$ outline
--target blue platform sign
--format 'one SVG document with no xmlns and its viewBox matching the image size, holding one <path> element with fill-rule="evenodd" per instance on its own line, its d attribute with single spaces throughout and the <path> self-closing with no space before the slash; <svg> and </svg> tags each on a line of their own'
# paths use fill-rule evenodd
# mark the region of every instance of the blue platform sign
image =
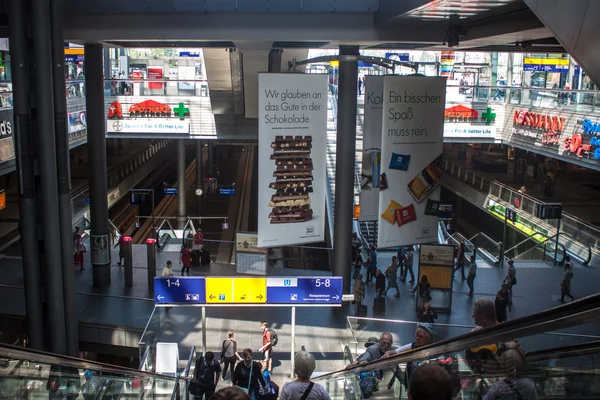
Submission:
<svg viewBox="0 0 600 400">
<path fill-rule="evenodd" d="M 222 195 L 235 195 L 235 188 L 220 188 L 219 193 Z"/>
<path fill-rule="evenodd" d="M 342 277 L 327 277 L 267 277 L 267 304 L 274 304 L 306 305 L 310 304 L 317 305 L 329 304 L 333 305 L 342 303 Z"/>
<path fill-rule="evenodd" d="M 206 303 L 206 282 L 204 277 L 154 277 L 154 299 L 156 304 L 202 304 Z"/>
<path fill-rule="evenodd" d="M 178 188 L 174 187 L 165 187 L 164 190 L 164 194 L 169 195 L 174 195 L 178 194 Z"/>
<path fill-rule="evenodd" d="M 200 56 L 199 52 L 198 52 L 183 51 L 179 52 L 179 57 L 187 57 L 196 58 L 200 57 Z"/>
<path fill-rule="evenodd" d="M 390 59 L 392 59 L 403 62 L 409 62 L 410 58 L 409 53 L 385 52 L 385 58 Z"/>
</svg>

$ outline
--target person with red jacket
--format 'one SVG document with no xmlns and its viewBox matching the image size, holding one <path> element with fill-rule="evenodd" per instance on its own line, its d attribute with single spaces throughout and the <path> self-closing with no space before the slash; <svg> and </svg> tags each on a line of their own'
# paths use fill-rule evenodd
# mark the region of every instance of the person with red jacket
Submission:
<svg viewBox="0 0 600 400">
<path fill-rule="evenodd" d="M 204 241 L 203 243 L 203 238 L 204 236 L 201 229 L 197 229 L 195 234 L 194 237 L 194 241 L 193 250 L 196 250 L 200 251 L 203 249 Z"/>
<path fill-rule="evenodd" d="M 180 255 L 180 259 L 179 263 L 183 265 L 181 273 L 183 277 L 187 272 L 188 277 L 189 275 L 190 277 L 191 259 L 191 255 L 190 251 L 187 247 L 187 245 L 184 245 L 181 250 Z"/>
</svg>

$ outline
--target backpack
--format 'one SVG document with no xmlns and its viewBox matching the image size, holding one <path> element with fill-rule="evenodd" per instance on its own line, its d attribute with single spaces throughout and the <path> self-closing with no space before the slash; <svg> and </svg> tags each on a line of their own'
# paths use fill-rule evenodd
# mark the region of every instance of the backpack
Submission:
<svg viewBox="0 0 600 400">
<path fill-rule="evenodd" d="M 269 329 L 271 336 L 271 346 L 275 347 L 278 343 L 278 336 L 275 330 L 271 329 Z"/>
</svg>

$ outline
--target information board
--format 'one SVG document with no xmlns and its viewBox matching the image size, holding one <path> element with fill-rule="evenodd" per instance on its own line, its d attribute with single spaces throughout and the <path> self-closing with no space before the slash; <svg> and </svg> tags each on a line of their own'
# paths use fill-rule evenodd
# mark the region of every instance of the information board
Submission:
<svg viewBox="0 0 600 400">
<path fill-rule="evenodd" d="M 154 280 L 154 298 L 156 304 L 171 304 L 175 303 L 186 304 L 202 304 L 206 303 L 206 285 L 204 277 L 156 277 Z"/>
<path fill-rule="evenodd" d="M 338 277 L 299 277 L 295 278 L 287 277 L 269 277 L 267 280 L 267 295 L 268 303 L 279 304 L 341 304 L 342 300 L 342 278 Z"/>
<path fill-rule="evenodd" d="M 163 305 L 170 304 L 192 305 L 197 304 L 219 305 L 240 304 L 311 305 L 342 305 L 342 277 L 323 277 L 178 277 L 156 277 L 154 281 L 155 293 L 155 303 Z"/>
</svg>

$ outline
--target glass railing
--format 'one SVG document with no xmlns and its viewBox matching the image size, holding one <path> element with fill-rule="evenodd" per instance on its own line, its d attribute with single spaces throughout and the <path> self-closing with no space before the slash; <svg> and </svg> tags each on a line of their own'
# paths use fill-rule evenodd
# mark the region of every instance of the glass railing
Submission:
<svg viewBox="0 0 600 400">
<path fill-rule="evenodd" d="M 140 359 L 148 372 L 154 372 L 155 362 L 155 346 L 160 334 L 161 328 L 161 309 L 156 307 L 155 306 L 152 312 L 138 343 L 139 355 Z M 139 368 L 142 369 L 142 364 Z"/>
<path fill-rule="evenodd" d="M 431 364 L 446 371 L 448 386 L 445 392 L 458 399 L 497 398 L 491 395 L 507 392 L 508 398 L 600 398 L 600 376 L 594 363 L 599 354 L 598 336 L 585 332 L 597 332 L 600 319 L 600 295 L 596 295 L 536 314 L 482 329 L 474 329 L 470 326 L 435 324 L 437 335 L 431 345 L 413 346 L 408 350 L 394 356 L 352 366 L 311 379 L 315 382 L 333 390 L 329 395 L 344 395 L 350 399 L 392 397 L 402 399 L 407 399 L 407 386 L 416 392 L 435 388 L 418 386 L 419 382 L 429 385 L 434 383 L 426 376 L 409 384 L 412 378 L 419 374 L 431 373 L 432 366 L 418 368 L 424 364 Z M 392 349 L 413 342 L 417 323 L 409 321 L 393 321 L 348 317 L 347 339 L 353 356 L 364 352 L 364 343 L 386 331 L 393 332 L 393 336 L 403 338 L 402 343 L 394 343 Z M 451 398 L 431 390 L 428 398 Z M 507 380 L 514 383 L 518 394 L 511 390 Z M 583 333 L 570 333 L 569 330 L 576 330 Z"/>
<path fill-rule="evenodd" d="M 479 232 L 479 233 L 469 239 L 471 243 L 475 246 L 477 250 L 477 254 L 487 259 L 492 263 L 495 264 L 499 262 L 501 258 L 502 242 L 498 242 L 491 238 L 483 232 Z"/>
<path fill-rule="evenodd" d="M 0 360 L 2 364 L 0 371 L 0 397 L 13 399 L 48 398 L 54 399 L 63 398 L 69 399 L 84 398 L 104 399 L 129 398 L 185 398 L 185 385 L 180 383 L 188 380 L 186 376 L 173 377 L 160 375 L 123 367 L 104 364 L 82 359 L 67 357 L 0 344 Z"/>
<path fill-rule="evenodd" d="M 556 248 L 556 261 L 561 264 L 564 260 L 566 253 L 565 247 L 561 244 L 556 245 L 556 235 L 549 237 L 539 233 L 534 233 L 529 237 L 510 248 L 506 250 L 504 255 L 506 260 L 531 260 L 554 261 L 555 253 Z"/>
<path fill-rule="evenodd" d="M 210 95 L 209 88 L 207 80 L 191 80 L 169 79 L 143 79 L 130 78 L 126 79 L 104 79 L 104 98 L 120 96 L 147 96 L 158 97 L 162 96 L 209 97 Z"/>
</svg>

